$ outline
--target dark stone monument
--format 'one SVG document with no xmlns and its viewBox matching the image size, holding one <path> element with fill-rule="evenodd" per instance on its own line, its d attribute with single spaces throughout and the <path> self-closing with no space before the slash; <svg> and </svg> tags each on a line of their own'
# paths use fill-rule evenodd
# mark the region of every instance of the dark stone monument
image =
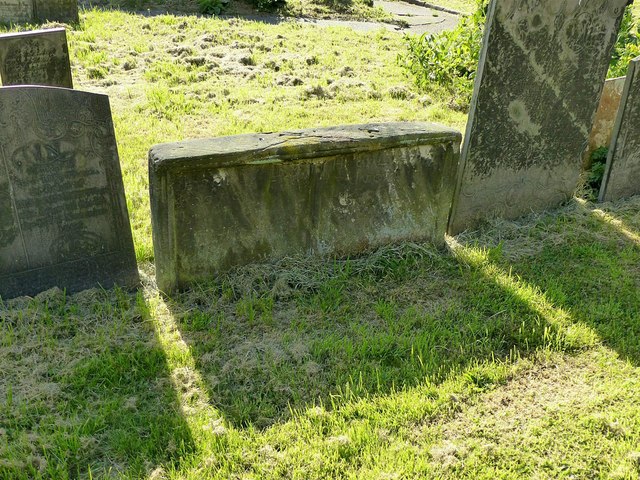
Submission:
<svg viewBox="0 0 640 480">
<path fill-rule="evenodd" d="M 420 123 L 393 123 L 323 128 L 281 133 L 253 134 L 159 145 L 152 148 L 149 157 L 151 203 L 156 275 L 159 288 L 168 293 L 239 265 L 273 260 L 295 254 L 338 255 L 356 254 L 391 242 L 428 240 L 442 246 L 454 188 L 461 136 L 459 132 L 439 125 Z"/>
<path fill-rule="evenodd" d="M 640 57 L 636 57 L 630 64 L 621 100 L 621 106 L 618 113 L 608 154 L 607 163 L 600 193 L 600 201 L 611 201 L 640 194 Z"/>
<path fill-rule="evenodd" d="M 450 234 L 456 234 L 492 217 L 515 218 L 531 212 L 555 207 L 572 196 L 580 176 L 582 159 L 608 68 L 612 50 L 628 0 L 492 0 L 489 7 L 481 56 L 462 153 L 455 198 L 448 230 Z"/>
<path fill-rule="evenodd" d="M 68 49 L 65 29 L 59 29 L 43 30 L 0 35 L 0 78 L 3 86 L 20 85 L 39 85 L 69 88 L 73 88 Z"/>
<path fill-rule="evenodd" d="M 76 23 L 79 21 L 78 8 L 78 0 L 33 0 L 34 4 L 34 20 L 38 23 L 49 21 L 52 21 L 68 23 Z"/>
<path fill-rule="evenodd" d="M 7 298 L 23 295 L 31 295 L 55 286 L 74 292 L 99 285 L 107 288 L 113 285 L 132 286 L 139 282 L 108 97 L 74 90 L 40 87 L 5 87 L 0 89 L 0 296 Z"/>
<path fill-rule="evenodd" d="M 33 0 L 0 0 L 0 22 L 5 23 L 27 23 L 33 21 L 34 18 L 33 13 Z"/>
<path fill-rule="evenodd" d="M 51 21 L 69 23 L 77 23 L 79 20 L 77 0 L 0 0 L 0 22 L 8 24 L 11 23 L 42 23 L 47 21 Z"/>
</svg>

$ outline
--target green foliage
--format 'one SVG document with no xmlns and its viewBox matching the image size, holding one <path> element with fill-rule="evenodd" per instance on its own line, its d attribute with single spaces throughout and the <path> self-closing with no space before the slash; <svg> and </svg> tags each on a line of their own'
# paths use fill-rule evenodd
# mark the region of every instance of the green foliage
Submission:
<svg viewBox="0 0 640 480">
<path fill-rule="evenodd" d="M 407 54 L 399 57 L 400 63 L 412 73 L 419 88 L 427 91 L 434 83 L 463 97 L 463 104 L 468 105 L 471 95 L 478 63 L 488 0 L 476 0 L 476 11 L 471 15 L 463 18 L 454 30 L 446 31 L 436 34 L 425 34 L 419 37 L 406 36 L 408 50 Z"/>
<path fill-rule="evenodd" d="M 638 25 L 632 14 L 632 6 L 628 6 L 626 10 L 623 18 L 611 61 L 608 77 L 613 78 L 626 75 L 629 63 L 632 59 L 640 55 L 640 46 L 638 36 Z"/>
<path fill-rule="evenodd" d="M 271 11 L 285 6 L 286 2 L 285 0 L 251 0 L 258 10 Z"/>
<path fill-rule="evenodd" d="M 216 15 L 220 14 L 224 6 L 223 2 L 220 0 L 198 0 L 199 8 L 201 13 L 206 14 L 212 15 Z"/>
<path fill-rule="evenodd" d="M 603 180 L 608 152 L 608 147 L 600 147 L 591 154 L 591 165 L 585 184 L 585 188 L 586 190 L 585 195 L 588 200 L 595 201 L 597 200 L 601 185 Z"/>
</svg>

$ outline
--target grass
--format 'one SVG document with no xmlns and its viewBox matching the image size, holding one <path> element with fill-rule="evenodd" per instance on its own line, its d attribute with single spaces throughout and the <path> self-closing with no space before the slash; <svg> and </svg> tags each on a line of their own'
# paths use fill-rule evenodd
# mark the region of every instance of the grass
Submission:
<svg viewBox="0 0 640 480">
<path fill-rule="evenodd" d="M 478 231 L 450 239 L 446 252 L 421 243 L 392 246 L 349 260 L 290 258 L 277 264 L 247 266 L 171 299 L 162 297 L 154 284 L 145 155 L 151 144 L 196 137 L 369 121 L 436 120 L 462 129 L 466 115 L 450 108 L 452 100 L 436 89 L 419 95 L 395 60 L 404 44 L 398 36 L 382 31 L 363 35 L 344 29 L 315 29 L 288 22 L 276 26 L 255 22 L 162 15 L 153 17 L 90 10 L 69 37 L 76 88 L 110 94 L 143 285 L 137 292 L 94 289 L 72 296 L 58 290 L 0 303 L 0 478 L 142 478 L 155 479 L 248 478 L 640 478 L 640 268 L 640 199 L 599 206 L 576 200 L 562 210 L 514 222 L 495 221 Z"/>
</svg>

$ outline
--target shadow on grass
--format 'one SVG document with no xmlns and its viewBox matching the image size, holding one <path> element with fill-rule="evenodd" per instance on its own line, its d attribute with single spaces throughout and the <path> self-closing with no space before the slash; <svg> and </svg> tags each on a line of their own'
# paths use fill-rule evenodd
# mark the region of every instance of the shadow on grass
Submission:
<svg viewBox="0 0 640 480">
<path fill-rule="evenodd" d="M 543 292 L 511 275 L 508 268 L 497 265 L 493 256 L 499 252 L 475 247 L 458 246 L 453 256 L 427 246 L 406 244 L 382 249 L 368 256 L 339 262 L 288 259 L 275 266 L 250 266 L 208 285 L 202 285 L 166 301 L 171 316 L 186 343 L 208 391 L 209 401 L 235 426 L 265 428 L 288 419 L 292 413 L 320 404 L 328 408 L 374 395 L 386 395 L 427 382 L 437 383 L 462 373 L 481 389 L 495 382 L 490 369 L 476 368 L 488 364 L 495 365 L 545 349 L 570 351 L 591 346 L 598 340 L 588 328 L 574 328 L 571 315 L 551 302 Z"/>
<path fill-rule="evenodd" d="M 59 290 L 52 290 L 32 299 L 17 299 L 0 306 L 0 369 L 3 373 L 0 382 L 0 478 L 54 478 L 59 479 L 98 476 L 143 477 L 156 468 L 178 465 L 182 457 L 193 451 L 193 440 L 180 408 L 165 354 L 152 325 L 144 318 L 147 308 L 143 296 L 115 290 L 106 291 L 92 290 L 69 297 Z"/>
<path fill-rule="evenodd" d="M 575 321 L 592 329 L 602 343 L 636 366 L 640 365 L 640 212 L 640 201 L 594 206 L 584 203 L 577 203 L 570 214 L 563 214 L 550 222 L 544 220 L 539 232 L 546 232 L 552 239 L 543 240 L 542 248 L 534 255 L 512 263 L 505 259 L 497 262 L 505 268 L 510 268 L 519 278 L 543 291 L 550 302 L 566 311 Z"/>
</svg>

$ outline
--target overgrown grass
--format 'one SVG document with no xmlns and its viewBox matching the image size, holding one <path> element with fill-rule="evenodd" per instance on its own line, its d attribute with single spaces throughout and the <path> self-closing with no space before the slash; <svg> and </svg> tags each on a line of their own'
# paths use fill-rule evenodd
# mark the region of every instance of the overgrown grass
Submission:
<svg viewBox="0 0 640 480">
<path fill-rule="evenodd" d="M 462 128 L 466 115 L 449 109 L 449 97 L 437 88 L 427 97 L 419 96 L 395 60 L 403 40 L 389 33 L 358 34 L 345 29 L 315 29 L 289 23 L 273 26 L 251 22 L 91 11 L 84 14 L 81 28 L 69 35 L 76 87 L 110 94 L 143 285 L 137 292 L 91 290 L 72 296 L 56 291 L 0 303 L 0 478 L 186 478 L 639 478 L 640 456 L 640 200 L 597 207 L 577 200 L 561 211 L 514 222 L 494 222 L 478 232 L 450 239 L 447 251 L 420 244 L 392 246 L 349 260 L 291 258 L 274 265 L 249 266 L 169 299 L 161 296 L 154 285 L 145 154 L 153 143 L 203 136 L 384 120 L 434 120 Z"/>
</svg>

